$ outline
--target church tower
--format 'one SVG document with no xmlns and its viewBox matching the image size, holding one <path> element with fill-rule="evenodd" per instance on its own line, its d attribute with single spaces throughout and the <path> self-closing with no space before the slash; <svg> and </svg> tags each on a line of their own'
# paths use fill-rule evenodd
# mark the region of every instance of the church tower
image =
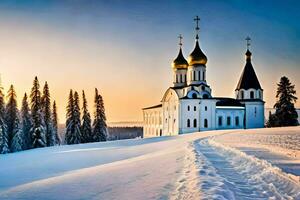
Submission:
<svg viewBox="0 0 300 200">
<path fill-rule="evenodd" d="M 174 74 L 173 75 L 173 81 L 174 87 L 183 87 L 187 85 L 187 73 L 188 63 L 184 57 L 182 53 L 182 40 L 183 38 L 180 34 L 179 37 L 179 52 L 177 58 L 176 57 L 172 64 Z"/>
<path fill-rule="evenodd" d="M 207 58 L 203 52 L 202 51 L 199 44 L 199 24 L 198 24 L 200 19 L 197 15 L 195 19 L 194 19 L 196 22 L 196 40 L 195 47 L 191 54 L 189 56 L 188 61 L 189 65 L 187 75 L 188 79 L 187 84 L 190 85 L 202 85 L 200 84 L 206 85 L 206 68 Z"/>
<path fill-rule="evenodd" d="M 236 94 L 236 98 L 240 100 L 249 99 L 256 99 L 263 100 L 263 89 L 262 89 L 255 72 L 251 62 L 251 58 L 252 54 L 249 49 L 251 39 L 248 37 L 246 38 L 247 42 L 247 50 L 245 54 L 246 56 L 246 64 L 241 75 L 240 79 L 238 83 L 235 92 Z"/>
</svg>

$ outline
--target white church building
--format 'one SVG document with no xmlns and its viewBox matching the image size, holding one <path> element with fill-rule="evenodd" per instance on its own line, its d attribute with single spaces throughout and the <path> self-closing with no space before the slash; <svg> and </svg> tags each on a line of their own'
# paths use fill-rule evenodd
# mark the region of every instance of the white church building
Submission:
<svg viewBox="0 0 300 200">
<path fill-rule="evenodd" d="M 196 37 L 195 46 L 188 58 L 188 61 L 184 58 L 181 47 L 182 45 L 181 41 L 178 55 L 172 64 L 173 74 L 173 85 L 167 89 L 163 96 L 160 104 L 151 107 L 143 108 L 143 131 L 144 137 L 166 136 L 182 134 L 201 131 L 223 129 L 241 129 L 260 128 L 264 127 L 264 111 L 263 90 L 259 82 L 251 62 L 251 58 L 252 54 L 249 50 L 249 42 L 250 38 L 247 38 L 246 63 L 235 90 L 235 98 L 221 97 L 213 97 L 211 88 L 209 84 L 206 80 L 206 70 L 207 58 L 200 48 L 198 32 L 199 31 L 198 22 L 199 18 L 197 17 Z"/>
</svg>

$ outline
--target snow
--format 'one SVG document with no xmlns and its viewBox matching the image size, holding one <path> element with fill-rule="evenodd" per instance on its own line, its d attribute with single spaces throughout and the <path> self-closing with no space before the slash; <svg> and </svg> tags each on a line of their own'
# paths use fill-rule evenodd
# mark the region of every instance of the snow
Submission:
<svg viewBox="0 0 300 200">
<path fill-rule="evenodd" d="M 298 169 L 300 165 L 298 158 L 299 149 L 294 141 L 300 138 L 300 127 L 295 128 L 209 131 L 170 137 L 164 137 L 105 142 L 51 147 L 36 149 L 10 154 L 0 155 L 0 199 L 110 199 L 300 199 L 300 189 Z M 277 148 L 273 148 L 279 144 L 282 144 Z M 283 149 L 290 153 L 284 153 Z"/>
</svg>

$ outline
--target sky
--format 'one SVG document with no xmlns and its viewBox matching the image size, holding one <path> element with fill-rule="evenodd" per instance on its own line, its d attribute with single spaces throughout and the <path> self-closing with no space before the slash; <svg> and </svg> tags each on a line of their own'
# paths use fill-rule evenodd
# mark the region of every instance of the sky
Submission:
<svg viewBox="0 0 300 200">
<path fill-rule="evenodd" d="M 200 18 L 200 44 L 201 48 L 208 58 L 207 69 L 207 82 L 212 87 L 213 96 L 220 97 L 234 97 L 234 91 L 245 63 L 246 36 L 250 36 L 252 40 L 250 48 L 253 54 L 252 62 L 260 82 L 264 90 L 264 98 L 267 107 L 273 107 L 275 100 L 276 84 L 283 75 L 287 76 L 300 92 L 300 59 L 299 55 L 300 37 L 300 3 L 296 1 L 286 1 L 230 0 L 207 1 L 195 0 L 169 1 L 111 0 L 0 0 L 0 71 L 6 92 L 10 84 L 15 85 L 20 105 L 24 92 L 30 92 L 34 77 L 38 76 L 41 86 L 47 81 L 49 85 L 52 99 L 57 101 L 60 122 L 64 123 L 68 93 L 70 89 L 80 92 L 85 89 L 88 100 L 90 113 L 93 112 L 94 87 L 98 88 L 104 99 L 107 117 L 109 122 L 123 121 L 137 121 L 142 120 L 142 108 L 158 104 L 167 88 L 172 86 L 172 72 L 171 63 L 178 53 L 178 35 L 183 34 L 183 51 L 186 59 L 193 49 L 195 41 L 195 24 L 193 19 L 197 14 Z M 300 107 L 300 99 L 295 106 Z"/>
</svg>

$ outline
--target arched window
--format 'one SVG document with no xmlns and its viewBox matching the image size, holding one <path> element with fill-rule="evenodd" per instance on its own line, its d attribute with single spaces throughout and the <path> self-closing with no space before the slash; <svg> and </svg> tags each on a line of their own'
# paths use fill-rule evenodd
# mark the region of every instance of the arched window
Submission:
<svg viewBox="0 0 300 200">
<path fill-rule="evenodd" d="M 244 99 L 244 91 L 240 91 L 241 100 L 242 99 Z"/>
<path fill-rule="evenodd" d="M 182 80 L 182 74 L 180 74 L 180 83 L 184 82 Z"/>
<path fill-rule="evenodd" d="M 192 96 L 193 99 L 196 99 L 197 98 L 197 94 L 195 93 L 193 93 Z"/>
<path fill-rule="evenodd" d="M 258 91 L 258 98 L 261 99 L 261 91 Z"/>
<path fill-rule="evenodd" d="M 202 76 L 203 81 L 207 80 L 205 78 L 205 71 L 201 72 L 203 73 Z"/>
<path fill-rule="evenodd" d="M 197 126 L 197 121 L 198 120 L 194 119 L 193 124 L 194 128 L 198 127 Z"/>
<path fill-rule="evenodd" d="M 196 111 L 196 106 L 194 106 L 194 111 Z"/>
<path fill-rule="evenodd" d="M 209 98 L 208 94 L 204 94 L 203 97 L 203 99 L 208 99 Z"/>
<path fill-rule="evenodd" d="M 186 82 L 186 73 L 184 76 L 184 82 Z"/>
<path fill-rule="evenodd" d="M 189 129 L 190 125 L 190 119 L 188 119 L 187 122 L 187 126 Z"/>
<path fill-rule="evenodd" d="M 189 107 L 188 105 L 187 110 L 190 111 L 190 106 Z"/>
<path fill-rule="evenodd" d="M 221 126 L 222 126 L 223 123 L 221 122 L 223 121 L 221 116 L 219 116 L 218 119 L 218 125 Z"/>
<path fill-rule="evenodd" d="M 204 128 L 208 128 L 208 120 L 206 119 L 204 119 Z"/>
<path fill-rule="evenodd" d="M 238 126 L 239 126 L 239 117 L 237 115 L 235 118 L 235 125 Z"/>
<path fill-rule="evenodd" d="M 254 99 L 254 91 L 251 91 L 250 94 L 250 98 L 253 99 Z"/>
<path fill-rule="evenodd" d="M 193 80 L 196 80 L 196 71 L 193 71 Z"/>
<path fill-rule="evenodd" d="M 231 117 L 228 116 L 227 119 L 227 126 L 230 126 L 231 124 Z"/>
<path fill-rule="evenodd" d="M 198 71 L 198 80 L 202 80 L 201 79 L 200 76 L 201 78 L 201 73 L 202 72 Z"/>
<path fill-rule="evenodd" d="M 205 111 L 207 111 L 207 106 L 205 106 Z"/>
</svg>

